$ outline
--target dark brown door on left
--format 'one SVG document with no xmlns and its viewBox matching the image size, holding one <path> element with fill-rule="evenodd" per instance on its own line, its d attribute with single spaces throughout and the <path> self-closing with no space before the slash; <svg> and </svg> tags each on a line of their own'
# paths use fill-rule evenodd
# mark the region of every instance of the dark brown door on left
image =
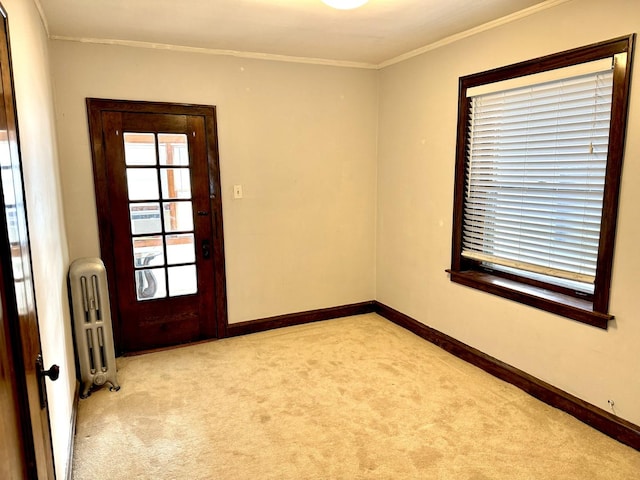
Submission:
<svg viewBox="0 0 640 480">
<path fill-rule="evenodd" d="M 105 176 L 96 180 L 104 181 L 106 200 L 98 193 L 98 207 L 101 217 L 108 217 L 108 227 L 101 222 L 101 236 L 108 229 L 111 241 L 102 253 L 104 257 L 114 256 L 107 273 L 111 276 L 112 302 L 119 319 L 120 344 L 123 351 L 137 351 L 222 336 L 225 318 L 221 318 L 216 299 L 224 296 L 217 287 L 223 275 L 220 237 L 214 234 L 222 230 L 216 177 L 211 173 L 217 169 L 217 159 L 210 145 L 215 140 L 207 135 L 207 116 L 186 110 L 178 113 L 156 112 L 151 108 L 146 111 L 110 110 L 94 111 L 91 118 L 99 117 L 102 141 L 103 171 L 96 165 L 96 173 Z"/>
<path fill-rule="evenodd" d="M 0 6 L 0 166 L 1 173 L 0 192 L 0 369 L 0 479 L 53 479 L 54 475 L 49 418 L 40 359 L 40 340 L 34 295 L 20 158 L 17 135 L 17 126 L 10 60 L 6 13 Z"/>
</svg>

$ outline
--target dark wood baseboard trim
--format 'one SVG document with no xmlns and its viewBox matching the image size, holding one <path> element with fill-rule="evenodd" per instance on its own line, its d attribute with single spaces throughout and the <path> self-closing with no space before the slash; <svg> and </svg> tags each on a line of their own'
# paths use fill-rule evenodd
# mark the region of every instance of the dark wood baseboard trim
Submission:
<svg viewBox="0 0 640 480">
<path fill-rule="evenodd" d="M 536 398 L 571 415 L 607 435 L 635 449 L 640 451 L 640 426 L 633 424 L 551 385 L 457 340 L 422 323 L 394 309 L 376 301 L 375 306 L 375 312 L 385 318 L 462 359 L 503 380 L 516 386 Z"/>
<path fill-rule="evenodd" d="M 67 460 L 66 480 L 72 480 L 73 476 L 73 454 L 75 442 L 75 437 L 77 421 L 78 406 L 80 395 L 80 382 L 76 381 L 73 400 L 70 424 L 70 436 L 68 445 Z"/>
<path fill-rule="evenodd" d="M 362 314 L 371 313 L 375 311 L 375 301 L 368 301 L 359 303 L 321 309 L 282 315 L 260 319 L 231 324 L 227 326 L 227 336 L 230 337 L 260 332 L 273 329 L 319 321 Z"/>
</svg>

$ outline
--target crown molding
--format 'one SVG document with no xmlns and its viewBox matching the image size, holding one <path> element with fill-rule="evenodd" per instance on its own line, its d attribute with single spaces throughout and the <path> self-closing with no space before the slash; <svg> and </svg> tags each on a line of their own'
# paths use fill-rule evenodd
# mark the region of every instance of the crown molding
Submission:
<svg viewBox="0 0 640 480">
<path fill-rule="evenodd" d="M 51 35 L 48 37 L 52 40 L 108 45 L 112 45 L 180 52 L 225 56 L 294 63 L 310 64 L 348 68 L 371 69 L 378 69 L 377 65 L 369 63 L 293 56 L 266 53 L 216 49 L 204 48 L 138 41 L 113 39 L 74 37 L 55 35 Z"/>
<path fill-rule="evenodd" d="M 483 24 L 473 28 L 444 38 L 440 40 L 385 61 L 377 65 L 377 69 L 382 69 L 444 46 L 477 34 L 515 21 L 567 2 L 572 0 L 547 0 L 541 3 L 514 13 Z"/>
</svg>

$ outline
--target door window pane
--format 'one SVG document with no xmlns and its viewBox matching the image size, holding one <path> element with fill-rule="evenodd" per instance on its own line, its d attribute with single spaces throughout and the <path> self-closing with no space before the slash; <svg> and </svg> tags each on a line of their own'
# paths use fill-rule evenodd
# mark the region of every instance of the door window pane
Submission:
<svg viewBox="0 0 640 480">
<path fill-rule="evenodd" d="M 173 232 L 193 230 L 193 222 L 192 205 L 190 201 L 184 201 L 180 202 L 163 202 L 164 226 L 166 232 Z"/>
<path fill-rule="evenodd" d="M 160 173 L 161 175 L 162 199 L 187 199 L 191 198 L 190 172 L 188 168 L 163 168 Z"/>
<path fill-rule="evenodd" d="M 171 165 L 188 166 L 189 162 L 187 136 L 184 134 L 158 134 L 159 151 L 160 165 Z"/>
<path fill-rule="evenodd" d="M 164 253 L 162 236 L 151 236 L 147 237 L 137 237 L 133 239 L 134 262 L 136 267 L 156 266 L 160 266 L 164 265 Z"/>
<path fill-rule="evenodd" d="M 194 234 L 181 234 L 179 235 L 166 235 L 167 251 L 167 264 L 173 264 L 191 263 L 195 262 L 195 249 Z"/>
<path fill-rule="evenodd" d="M 129 200 L 155 200 L 159 199 L 159 193 L 157 173 L 156 169 L 142 168 L 127 168 L 127 181 Z"/>
<path fill-rule="evenodd" d="M 143 165 L 152 166 L 156 166 L 156 157 L 155 136 L 151 133 L 124 133 L 125 162 L 127 166 L 138 166 Z"/>
<path fill-rule="evenodd" d="M 137 300 L 148 300 L 166 297 L 166 293 L 165 268 L 155 268 L 153 269 L 135 270 L 136 290 Z"/>
<path fill-rule="evenodd" d="M 160 215 L 160 204 L 156 201 L 151 203 L 144 203 L 130 204 L 131 232 L 135 235 L 143 234 L 160 233 L 162 230 Z"/>
<path fill-rule="evenodd" d="M 197 282 L 196 269 L 195 265 L 186 265 L 188 266 L 170 267 L 168 269 L 169 285 L 169 296 L 173 297 L 197 293 Z"/>
</svg>

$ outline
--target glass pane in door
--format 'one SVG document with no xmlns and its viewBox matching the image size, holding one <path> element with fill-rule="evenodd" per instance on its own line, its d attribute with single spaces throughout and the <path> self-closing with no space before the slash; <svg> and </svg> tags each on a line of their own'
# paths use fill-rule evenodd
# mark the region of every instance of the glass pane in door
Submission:
<svg viewBox="0 0 640 480">
<path fill-rule="evenodd" d="M 136 267 L 159 266 L 164 265 L 164 258 L 163 237 L 159 235 L 158 236 L 138 237 L 134 237 L 133 242 L 134 262 Z"/>
<path fill-rule="evenodd" d="M 195 263 L 195 243 L 193 233 L 188 234 L 168 235 L 166 236 L 167 248 L 167 263 L 170 265 L 190 263 Z"/>
<path fill-rule="evenodd" d="M 160 214 L 160 204 L 157 202 L 153 202 L 149 203 L 137 203 L 129 205 L 131 222 L 131 230 L 134 235 L 158 233 L 162 233 L 162 226 Z"/>
<path fill-rule="evenodd" d="M 191 198 L 190 172 L 188 168 L 163 168 L 160 170 L 162 194 L 163 199 L 187 199 Z"/>
<path fill-rule="evenodd" d="M 139 166 L 143 165 L 148 166 L 155 166 L 157 163 L 155 141 L 155 135 L 152 133 L 124 133 L 125 162 L 127 166 Z"/>
<path fill-rule="evenodd" d="M 159 200 L 158 178 L 156 168 L 127 168 L 127 183 L 129 198 L 130 201 L 143 200 Z"/>
<path fill-rule="evenodd" d="M 141 269 L 135 271 L 136 291 L 137 299 L 142 301 L 167 297 L 166 287 L 165 272 L 165 268 L 155 268 L 153 269 Z"/>
<path fill-rule="evenodd" d="M 158 134 L 159 160 L 161 165 L 174 166 L 189 166 L 189 159 L 187 137 L 185 134 Z"/>
<path fill-rule="evenodd" d="M 176 232 L 193 231 L 193 220 L 192 203 L 189 201 L 181 201 L 179 202 L 164 202 L 163 205 L 164 227 L 166 232 Z"/>
<path fill-rule="evenodd" d="M 197 293 L 197 286 L 196 265 L 185 265 L 187 266 L 168 267 L 169 287 L 169 296 L 172 297 Z"/>
</svg>

